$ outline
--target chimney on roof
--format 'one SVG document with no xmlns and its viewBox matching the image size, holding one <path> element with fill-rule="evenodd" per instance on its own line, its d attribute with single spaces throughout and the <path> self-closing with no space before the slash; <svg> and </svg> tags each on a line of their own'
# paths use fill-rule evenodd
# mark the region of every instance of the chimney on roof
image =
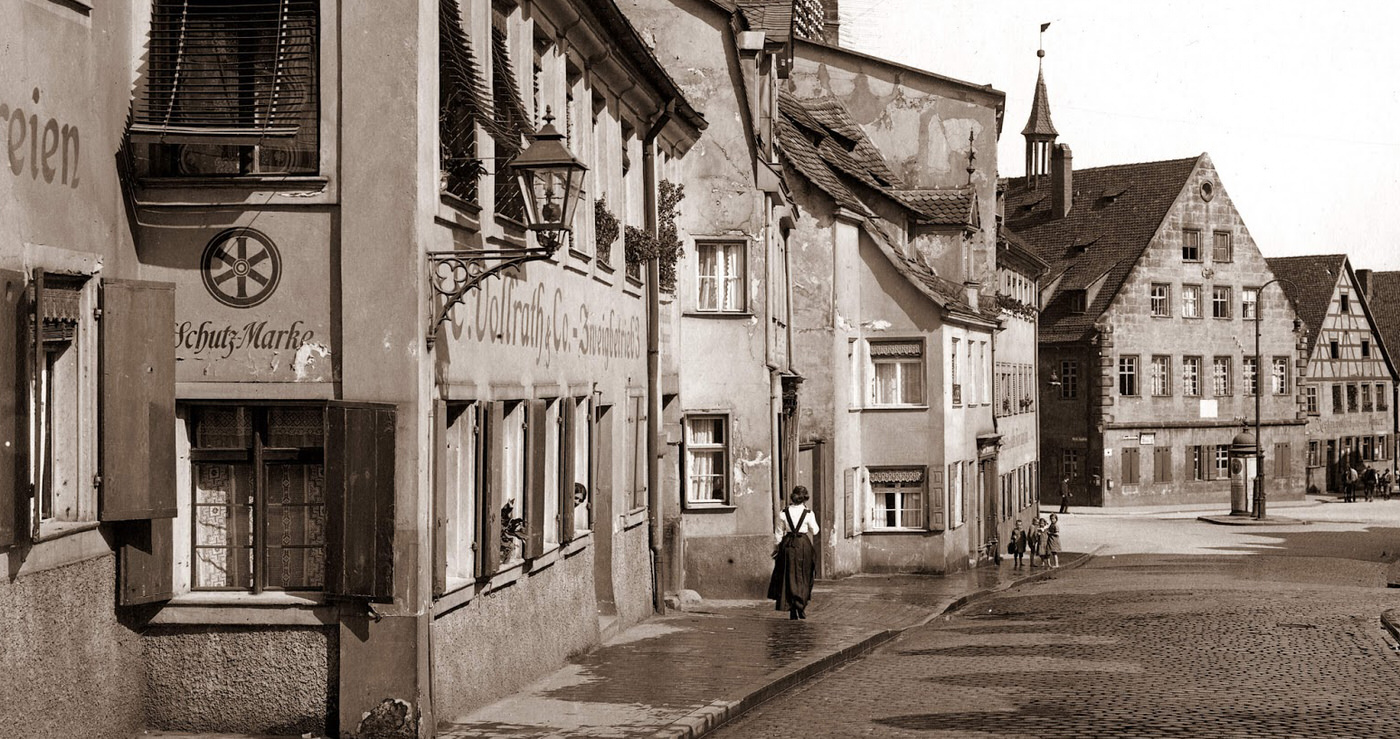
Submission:
<svg viewBox="0 0 1400 739">
<path fill-rule="evenodd" d="M 980 310 L 980 292 L 981 282 L 973 280 L 968 280 L 963 283 L 965 290 L 965 298 L 969 306 L 974 310 Z"/>
<path fill-rule="evenodd" d="M 1052 193 L 1052 218 L 1057 219 L 1067 216 L 1073 205 L 1073 193 L 1072 152 L 1068 144 L 1058 144 L 1053 148 L 1051 180 Z"/>
<path fill-rule="evenodd" d="M 1369 301 L 1371 294 L 1371 286 L 1372 270 L 1368 269 L 1357 269 L 1355 272 L 1362 296 Z"/>
</svg>

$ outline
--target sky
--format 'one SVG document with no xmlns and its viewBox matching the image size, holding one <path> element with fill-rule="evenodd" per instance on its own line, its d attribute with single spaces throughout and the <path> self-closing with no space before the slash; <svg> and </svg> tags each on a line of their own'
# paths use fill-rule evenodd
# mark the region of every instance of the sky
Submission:
<svg viewBox="0 0 1400 739">
<path fill-rule="evenodd" d="M 1334 2 L 1214 0 L 1133 2 L 1094 0 L 840 0 L 842 46 L 966 81 L 991 85 L 1006 94 L 1006 113 L 997 156 L 1001 176 L 1020 176 L 1024 170 L 1024 128 L 1035 86 L 1040 23 L 1052 23 L 1044 35 L 1044 70 L 1058 142 L 1070 144 L 1076 168 L 1183 158 L 1208 152 L 1256 244 L 1266 257 L 1347 253 L 1354 268 L 1400 271 L 1400 50 L 1394 40 L 1400 25 L 1400 2 L 1377 0 Z"/>
</svg>

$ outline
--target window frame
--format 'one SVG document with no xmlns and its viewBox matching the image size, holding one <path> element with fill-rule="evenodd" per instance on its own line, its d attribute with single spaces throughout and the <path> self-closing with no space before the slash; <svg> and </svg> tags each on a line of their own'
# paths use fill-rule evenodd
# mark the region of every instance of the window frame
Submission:
<svg viewBox="0 0 1400 739">
<path fill-rule="evenodd" d="M 700 314 L 747 314 L 749 310 L 747 297 L 747 284 L 749 243 L 744 239 L 724 239 L 696 238 L 694 244 L 696 257 L 693 275 L 695 280 L 694 311 Z M 717 250 L 715 263 L 717 270 L 727 262 L 722 258 L 730 247 L 738 251 L 735 261 L 737 276 L 719 272 L 707 277 L 700 272 L 704 260 L 704 253 L 708 250 Z M 721 304 L 721 294 L 719 287 L 732 281 L 735 285 L 733 293 L 738 304 L 729 308 Z M 714 280 L 713 288 L 715 299 L 714 307 L 707 306 L 702 299 L 705 279 Z"/>
<path fill-rule="evenodd" d="M 1078 399 L 1078 360 L 1061 360 L 1060 385 L 1060 399 Z"/>
<path fill-rule="evenodd" d="M 1201 379 L 1203 360 L 1201 356 L 1188 355 L 1182 357 L 1182 380 L 1184 397 L 1202 397 Z M 1188 368 L 1193 368 L 1192 374 L 1188 375 Z"/>
<path fill-rule="evenodd" d="M 1118 395 L 1126 397 L 1139 397 L 1141 389 L 1139 385 L 1139 355 L 1120 355 L 1118 361 Z"/>
<path fill-rule="evenodd" d="M 1213 397 L 1228 397 L 1233 395 L 1233 367 L 1232 358 L 1227 356 L 1214 356 L 1212 364 L 1212 383 Z"/>
<path fill-rule="evenodd" d="M 1213 233 L 1212 250 L 1212 262 L 1217 263 L 1229 263 L 1233 261 L 1233 235 L 1230 231 L 1216 230 Z M 1224 245 L 1224 257 L 1220 257 L 1222 237 Z"/>
<path fill-rule="evenodd" d="M 1320 409 L 1318 387 L 1314 385 L 1307 385 L 1304 387 L 1305 405 L 1305 412 L 1309 415 L 1316 416 L 1320 415 Z"/>
<path fill-rule="evenodd" d="M 1186 319 L 1203 319 L 1202 302 L 1202 284 L 1182 284 L 1182 317 Z"/>
<path fill-rule="evenodd" d="M 1241 318 L 1245 320 L 1255 320 L 1258 307 L 1259 289 L 1256 287 L 1244 287 L 1241 291 Z"/>
<path fill-rule="evenodd" d="M 1202 246 L 1202 231 L 1198 228 L 1182 228 L 1181 254 L 1182 262 L 1197 263 L 1203 261 Z"/>
<path fill-rule="evenodd" d="M 1229 319 L 1233 318 L 1232 309 L 1233 291 L 1231 286 L 1214 285 L 1212 288 L 1212 317 L 1218 319 Z"/>
<path fill-rule="evenodd" d="M 1150 312 L 1153 317 L 1163 317 L 1170 318 L 1172 314 L 1171 309 L 1171 285 L 1167 283 L 1152 283 L 1150 287 Z"/>
<path fill-rule="evenodd" d="M 1246 397 L 1252 397 L 1260 392 L 1259 370 L 1259 363 L 1256 357 L 1252 356 L 1243 356 L 1241 363 L 1241 382 L 1243 389 L 1243 395 Z"/>
<path fill-rule="evenodd" d="M 868 491 L 867 518 L 866 530 L 874 532 L 909 531 L 929 531 L 930 491 L 927 466 L 897 466 L 875 466 L 867 468 Z M 902 520 L 898 514 L 907 511 L 917 511 L 915 518 L 917 526 L 889 525 L 883 523 L 887 517 L 880 515 L 883 510 L 887 514 L 893 511 L 897 520 Z M 880 506 L 882 499 L 887 500 L 890 495 L 896 496 L 901 503 L 892 509 Z M 918 495 L 918 508 L 912 508 L 902 505 L 906 495 Z M 917 475 L 917 481 L 887 480 L 877 481 L 877 477 L 912 476 Z M 902 492 L 913 487 L 914 493 Z"/>
<path fill-rule="evenodd" d="M 1153 397 L 1169 397 L 1173 394 L 1172 389 L 1172 357 L 1168 355 L 1152 355 L 1151 360 L 1152 371 L 1151 376 L 1151 393 Z"/>
<path fill-rule="evenodd" d="M 868 373 L 865 384 L 865 408 L 872 409 L 927 408 L 928 376 L 926 362 L 926 345 L 923 337 L 902 338 L 866 339 L 866 352 Z M 895 366 L 898 401 L 880 401 L 880 384 L 877 372 L 881 366 Z M 917 357 L 900 355 L 876 356 L 876 346 L 915 345 L 919 351 Z M 918 380 L 917 397 L 911 400 L 904 399 L 911 365 Z M 977 400 L 970 399 L 969 406 Z"/>
<path fill-rule="evenodd" d="M 684 491 L 682 502 L 686 510 L 695 510 L 732 507 L 732 485 L 731 462 L 733 457 L 732 416 L 729 411 L 686 411 L 683 419 L 684 469 Z M 719 499 L 698 499 L 692 495 L 696 466 L 695 459 L 697 453 L 718 454 L 719 464 L 716 473 L 709 474 L 710 478 L 717 478 L 723 490 Z M 723 440 L 718 443 L 697 443 L 694 439 L 694 424 L 698 421 L 718 421 Z"/>
</svg>

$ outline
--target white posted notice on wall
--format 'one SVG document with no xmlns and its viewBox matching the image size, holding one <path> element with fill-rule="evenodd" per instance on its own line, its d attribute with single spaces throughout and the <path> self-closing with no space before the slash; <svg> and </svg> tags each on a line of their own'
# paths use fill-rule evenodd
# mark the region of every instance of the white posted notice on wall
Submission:
<svg viewBox="0 0 1400 739">
<path fill-rule="evenodd" d="M 1200 399 L 1200 418 L 1218 418 L 1218 399 Z"/>
</svg>

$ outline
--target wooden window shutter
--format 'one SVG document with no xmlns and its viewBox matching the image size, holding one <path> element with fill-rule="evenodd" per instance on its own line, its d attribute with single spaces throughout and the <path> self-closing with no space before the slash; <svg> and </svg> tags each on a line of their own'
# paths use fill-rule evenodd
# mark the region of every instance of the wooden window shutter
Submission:
<svg viewBox="0 0 1400 739">
<path fill-rule="evenodd" d="M 943 472 L 940 468 L 925 472 L 929 475 L 928 484 L 928 528 L 933 531 L 942 531 L 947 528 L 946 513 L 946 501 L 943 482 Z"/>
<path fill-rule="evenodd" d="M 1173 480 L 1171 447 L 1158 447 L 1154 449 L 1154 482 L 1170 482 Z"/>
<path fill-rule="evenodd" d="M 1139 483 L 1137 464 L 1137 448 L 1124 448 L 1121 450 L 1122 482 L 1126 485 L 1133 485 Z"/>
<path fill-rule="evenodd" d="M 175 347 L 168 335 L 174 323 L 174 284 L 107 279 L 102 286 L 100 420 L 101 497 L 99 511 L 101 521 L 173 518 L 177 511 L 175 468 Z"/>
<path fill-rule="evenodd" d="M 447 547 L 447 529 L 449 521 L 447 468 L 449 463 L 447 436 L 448 407 L 445 401 L 437 400 L 433 402 L 432 453 L 432 512 L 433 520 L 432 537 L 433 597 L 438 598 L 446 592 Z"/>
<path fill-rule="evenodd" d="M 545 496 L 552 493 L 546 489 L 547 480 L 546 469 L 546 455 L 548 451 L 548 429 L 546 400 L 536 399 L 527 401 L 526 486 L 523 516 L 527 527 L 525 546 L 523 553 L 524 558 L 533 559 L 543 554 L 545 526 L 553 522 L 546 522 L 544 517 L 545 505 Z"/>
<path fill-rule="evenodd" d="M 845 501 L 844 520 L 845 538 L 851 538 L 858 533 L 856 529 L 857 510 L 859 505 L 856 478 L 859 469 L 853 467 L 844 469 L 844 489 Z"/>
<path fill-rule="evenodd" d="M 173 597 L 173 518 L 160 518 L 141 521 L 130 521 L 119 524 L 121 544 L 118 554 L 119 583 L 118 590 L 118 605 L 127 606 L 166 601 Z"/>
<path fill-rule="evenodd" d="M 478 479 L 481 492 L 477 523 L 479 527 L 475 539 L 477 546 L 477 572 L 479 577 L 485 578 L 495 574 L 501 567 L 500 545 L 502 540 L 501 519 L 504 484 L 504 437 L 502 431 L 504 424 L 504 402 L 495 401 L 485 405 L 478 417 Z"/>
<path fill-rule="evenodd" d="M 395 406 L 387 404 L 332 402 L 327 406 L 325 462 L 326 492 L 326 591 L 328 595 L 389 603 L 393 599 L 395 508 Z"/>
<path fill-rule="evenodd" d="M 0 548 L 15 544 L 26 530 L 27 517 L 20 514 L 21 506 L 27 506 L 27 484 L 21 470 L 20 450 L 28 418 L 20 411 L 25 405 L 23 398 L 26 374 L 23 365 L 26 354 L 21 345 L 25 335 L 21 327 L 23 316 L 20 305 L 24 291 L 25 277 L 21 272 L 0 269 Z"/>
<path fill-rule="evenodd" d="M 570 542 L 574 537 L 575 523 L 573 490 L 576 476 L 575 457 L 576 436 L 575 429 L 577 401 L 569 396 L 560 400 L 560 409 L 559 420 L 560 436 L 559 491 L 558 489 L 561 533 L 561 542 Z"/>
</svg>

